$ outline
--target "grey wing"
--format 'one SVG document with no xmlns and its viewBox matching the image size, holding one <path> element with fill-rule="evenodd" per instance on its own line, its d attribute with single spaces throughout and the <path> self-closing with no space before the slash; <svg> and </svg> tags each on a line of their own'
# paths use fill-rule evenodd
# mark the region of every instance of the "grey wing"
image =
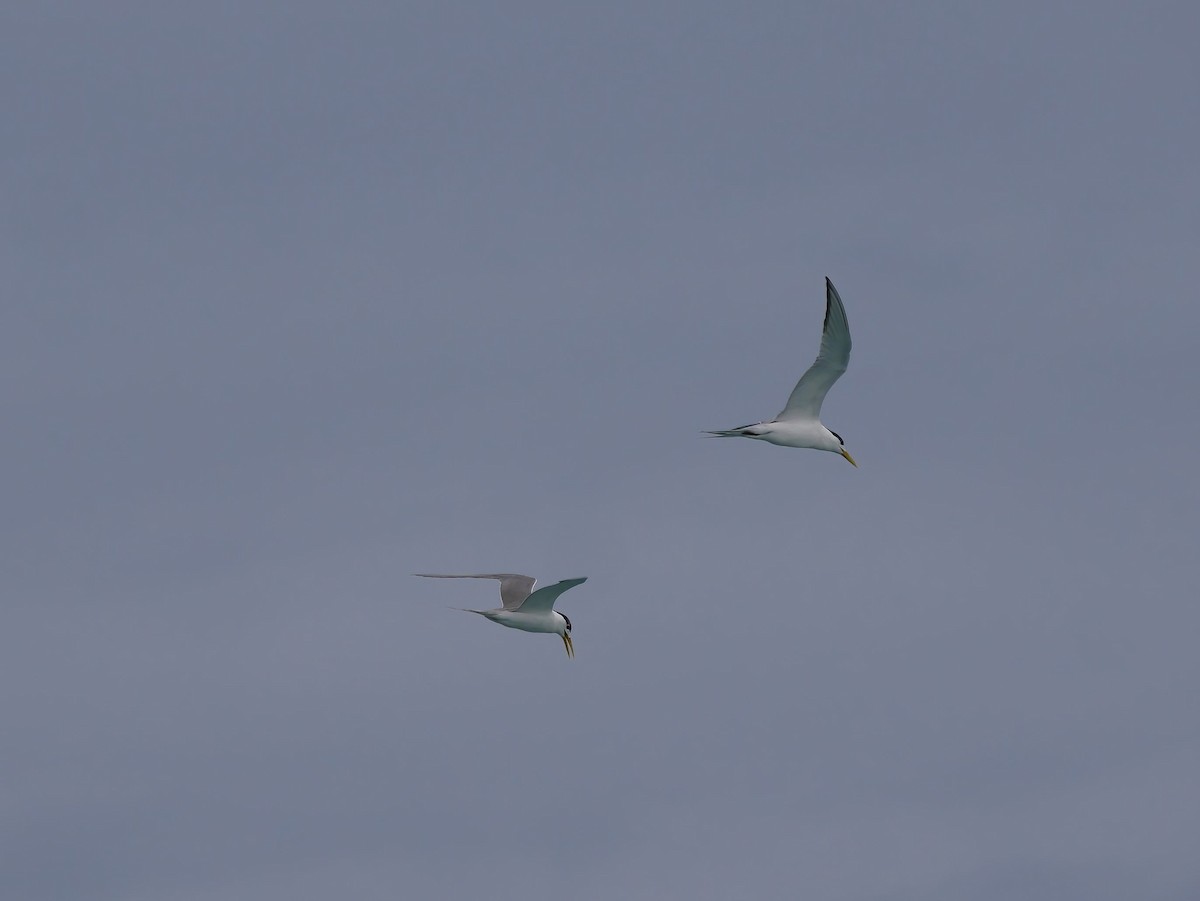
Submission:
<svg viewBox="0 0 1200 901">
<path fill-rule="evenodd" d="M 535 578 L 518 574 L 480 574 L 458 575 L 436 574 L 414 574 L 421 577 L 432 578 L 456 578 L 491 579 L 500 581 L 500 591 L 503 609 L 514 610 L 520 607 L 530 595 L 536 582 Z"/>
<path fill-rule="evenodd" d="M 586 576 L 562 581 L 541 588 L 529 595 L 519 609 L 528 612 L 542 612 L 551 610 L 559 596 L 569 589 L 586 581 Z"/>
<path fill-rule="evenodd" d="M 827 303 L 823 331 L 819 354 L 812 366 L 804 373 L 794 388 L 785 407 L 776 418 L 777 421 L 793 419 L 818 419 L 823 400 L 831 387 L 847 369 L 851 346 L 851 339 L 846 315 L 841 298 L 830 280 L 826 277 Z"/>
</svg>

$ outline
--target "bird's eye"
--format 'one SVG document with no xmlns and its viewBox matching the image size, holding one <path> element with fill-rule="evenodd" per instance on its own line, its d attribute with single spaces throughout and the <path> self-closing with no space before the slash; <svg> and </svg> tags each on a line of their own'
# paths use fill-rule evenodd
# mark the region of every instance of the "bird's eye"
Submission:
<svg viewBox="0 0 1200 901">
<path fill-rule="evenodd" d="M 840 445 L 844 445 L 844 441 L 840 435 L 830 429 L 830 433 L 834 435 L 838 440 Z"/>
</svg>

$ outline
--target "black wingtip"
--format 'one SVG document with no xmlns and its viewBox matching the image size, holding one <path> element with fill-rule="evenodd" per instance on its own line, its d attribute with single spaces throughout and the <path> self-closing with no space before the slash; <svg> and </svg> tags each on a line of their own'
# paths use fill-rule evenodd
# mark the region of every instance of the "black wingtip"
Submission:
<svg viewBox="0 0 1200 901">
<path fill-rule="evenodd" d="M 840 295 L 830 278 L 826 275 L 827 303 L 827 310 L 835 298 L 840 302 L 841 300 Z"/>
</svg>

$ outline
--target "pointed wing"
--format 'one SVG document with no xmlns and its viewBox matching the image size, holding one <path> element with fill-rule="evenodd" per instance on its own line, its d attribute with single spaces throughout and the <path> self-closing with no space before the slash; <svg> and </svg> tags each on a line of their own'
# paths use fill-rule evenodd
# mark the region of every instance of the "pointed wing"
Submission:
<svg viewBox="0 0 1200 901">
<path fill-rule="evenodd" d="M 491 579 L 500 581 L 500 591 L 503 609 L 514 610 L 520 607 L 530 595 L 536 580 L 532 577 L 516 574 L 482 574 L 460 575 L 432 574 L 414 574 L 421 577 L 432 578 L 452 578 Z"/>
<path fill-rule="evenodd" d="M 851 341 L 846 314 L 841 298 L 830 280 L 826 277 L 827 303 L 823 331 L 819 354 L 812 366 L 804 373 L 794 388 L 785 407 L 776 417 L 777 421 L 804 419 L 819 419 L 822 403 L 828 391 L 847 368 L 851 347 Z"/>
<path fill-rule="evenodd" d="M 558 597 L 567 590 L 586 581 L 586 576 L 581 578 L 567 579 L 551 585 L 542 587 L 528 596 L 518 609 L 524 612 L 543 612 L 551 610 Z"/>
</svg>

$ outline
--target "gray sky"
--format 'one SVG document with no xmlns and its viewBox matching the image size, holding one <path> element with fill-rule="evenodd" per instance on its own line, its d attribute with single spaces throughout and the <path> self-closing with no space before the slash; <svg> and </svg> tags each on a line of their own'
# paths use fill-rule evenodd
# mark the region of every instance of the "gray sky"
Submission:
<svg viewBox="0 0 1200 901">
<path fill-rule="evenodd" d="M 1194 4 L 773 3 L 441 4 L 321 4 L 31 4 L 4 12 L 0 364 L 3 427 L 0 896 L 25 901 L 313 901 L 330 898 L 714 899 L 799 897 L 835 901 L 1189 901 L 1200 895 L 1200 746 L 1197 582 L 1200 103 Z M 854 357 L 823 411 L 859 462 L 698 434 L 772 416 L 817 350 L 826 274 L 839 286 L 855 338 Z M 414 580 L 413 571 L 499 571 L 590 579 L 559 602 L 575 623 L 576 661 L 552 638 L 503 630 L 448 608 L 492 603 L 493 585 Z"/>
</svg>

